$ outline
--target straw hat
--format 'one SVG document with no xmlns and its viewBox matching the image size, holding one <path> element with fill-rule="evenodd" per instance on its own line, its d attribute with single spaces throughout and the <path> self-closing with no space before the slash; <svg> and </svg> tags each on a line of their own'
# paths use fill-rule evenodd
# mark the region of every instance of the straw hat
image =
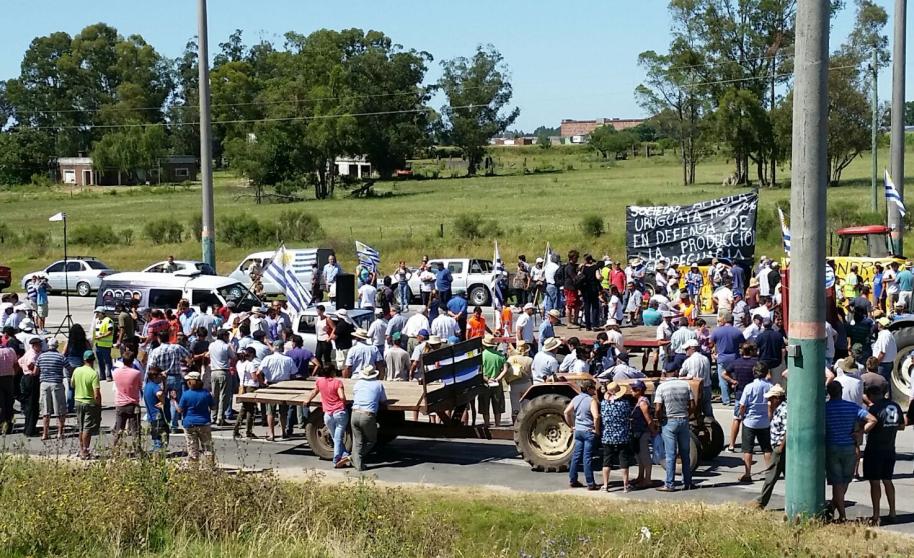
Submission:
<svg viewBox="0 0 914 558">
<path fill-rule="evenodd" d="M 547 315 L 556 319 L 560 319 L 561 317 L 561 313 L 558 309 L 552 309 L 548 311 Z"/>
<path fill-rule="evenodd" d="M 429 345 L 435 346 L 442 345 L 443 341 L 439 336 L 435 335 L 431 335 L 427 340 L 426 343 Z"/>
<path fill-rule="evenodd" d="M 552 352 L 559 348 L 562 344 L 561 339 L 554 337 L 550 337 L 544 342 L 542 347 L 543 351 L 548 352 Z"/>
<path fill-rule="evenodd" d="M 365 340 L 369 339 L 369 334 L 365 329 L 361 328 L 357 328 L 352 334 L 352 336 L 357 338 L 360 339 Z"/>
<path fill-rule="evenodd" d="M 185 380 L 195 380 L 199 381 L 201 378 L 200 372 L 193 371 L 188 373 L 185 376 Z"/>
<path fill-rule="evenodd" d="M 607 391 L 615 398 L 619 398 L 625 396 L 629 392 L 629 388 L 627 385 L 614 382 L 610 382 L 607 387 Z"/>
<path fill-rule="evenodd" d="M 494 336 L 491 334 L 486 334 L 482 340 L 482 345 L 488 347 L 493 347 L 498 346 Z"/>
<path fill-rule="evenodd" d="M 773 397 L 778 397 L 782 398 L 786 397 L 786 392 L 783 387 L 779 385 L 775 385 L 764 394 L 764 398 L 769 399 Z"/>
<path fill-rule="evenodd" d="M 524 355 L 529 354 L 530 346 L 527 342 L 523 341 L 519 341 L 516 346 L 508 351 L 512 354 L 519 355 Z"/>
<path fill-rule="evenodd" d="M 379 371 L 375 367 L 371 365 L 367 365 L 359 371 L 359 378 L 365 380 L 372 380 L 376 379 L 379 375 Z"/>
</svg>

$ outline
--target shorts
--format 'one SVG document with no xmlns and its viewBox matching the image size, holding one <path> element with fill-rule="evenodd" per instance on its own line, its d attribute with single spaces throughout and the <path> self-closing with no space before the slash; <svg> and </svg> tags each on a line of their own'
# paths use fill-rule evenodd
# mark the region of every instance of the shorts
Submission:
<svg viewBox="0 0 914 558">
<path fill-rule="evenodd" d="M 500 383 L 498 386 L 488 386 L 480 392 L 478 396 L 479 406 L 479 411 L 488 415 L 490 405 L 494 414 L 503 414 L 505 411 L 505 396 L 503 387 Z"/>
<path fill-rule="evenodd" d="M 49 308 L 47 303 L 43 304 L 37 304 L 37 313 L 38 317 L 43 318 L 47 318 L 49 312 Z"/>
<path fill-rule="evenodd" d="M 63 383 L 58 383 L 40 382 L 40 395 L 39 400 L 40 412 L 40 416 L 53 416 L 61 418 L 65 417 L 67 412 L 66 393 Z"/>
<path fill-rule="evenodd" d="M 101 415 L 101 406 L 94 403 L 86 403 L 78 401 L 75 404 L 77 424 L 77 431 L 80 433 L 87 433 L 91 435 L 98 435 L 100 431 Z"/>
<path fill-rule="evenodd" d="M 772 449 L 770 439 L 770 428 L 758 429 L 749 427 L 744 424 L 742 427 L 742 453 L 752 453 L 756 440 L 763 453 L 771 453 Z"/>
<path fill-rule="evenodd" d="M 634 438 L 632 442 L 632 450 L 636 455 L 639 465 L 651 466 L 651 448 L 650 446 L 652 438 L 651 433 L 647 431 L 639 434 L 634 434 Z"/>
<path fill-rule="evenodd" d="M 115 422 L 113 430 L 116 434 L 125 430 L 129 433 L 136 433 L 139 429 L 139 405 L 129 404 L 128 405 L 115 407 Z"/>
<path fill-rule="evenodd" d="M 863 454 L 863 478 L 870 481 L 889 480 L 893 479 L 896 456 L 894 449 L 875 449 L 870 451 L 865 450 Z"/>
<path fill-rule="evenodd" d="M 826 476 L 828 483 L 832 485 L 839 484 L 845 485 L 850 484 L 852 479 L 856 461 L 856 452 L 854 446 L 826 446 Z"/>
<path fill-rule="evenodd" d="M 578 295 L 577 290 L 565 288 L 564 293 L 565 303 L 566 307 L 578 307 Z"/>
<path fill-rule="evenodd" d="M 631 443 L 624 444 L 603 444 L 603 460 L 602 464 L 603 468 L 612 468 L 615 463 L 618 468 L 627 468 L 637 465 Z"/>
</svg>

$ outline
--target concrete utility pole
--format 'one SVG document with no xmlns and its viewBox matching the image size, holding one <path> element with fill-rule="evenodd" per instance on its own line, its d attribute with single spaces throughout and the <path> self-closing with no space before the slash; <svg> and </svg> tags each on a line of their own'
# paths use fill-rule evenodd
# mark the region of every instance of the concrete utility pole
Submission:
<svg viewBox="0 0 914 558">
<path fill-rule="evenodd" d="M 826 158 L 829 21 L 829 3 L 818 0 L 799 0 L 796 21 L 795 80 L 793 117 L 791 210 L 792 238 L 789 295 L 791 303 L 788 351 L 789 378 L 788 409 L 788 430 L 786 456 L 786 511 L 789 518 L 809 517 L 818 514 L 824 509 L 825 491 L 824 401 L 825 303 L 824 271 L 826 236 L 826 193 L 829 172 Z"/>
<path fill-rule="evenodd" d="M 871 146 L 872 174 L 871 178 L 872 210 L 874 213 L 878 211 L 878 189 L 877 185 L 878 177 L 878 101 L 878 52 L 874 47 L 873 52 L 871 71 L 872 73 L 872 112 L 871 135 Z"/>
<path fill-rule="evenodd" d="M 907 0 L 896 0 L 894 18 L 893 73 L 893 84 L 891 114 L 891 164 L 890 173 L 900 196 L 904 199 L 904 113 L 905 91 L 906 7 Z M 893 230 L 891 234 L 894 251 L 899 255 L 903 254 L 903 234 L 904 230 L 903 219 L 895 204 L 887 204 L 888 224 Z"/>
<path fill-rule="evenodd" d="M 198 90 L 199 98 L 200 146 L 200 156 L 202 187 L 202 229 L 201 240 L 203 256 L 203 261 L 216 270 L 215 251 L 214 205 L 212 170 L 210 91 L 208 52 L 207 10 L 206 0 L 198 0 L 198 57 L 199 79 Z"/>
</svg>

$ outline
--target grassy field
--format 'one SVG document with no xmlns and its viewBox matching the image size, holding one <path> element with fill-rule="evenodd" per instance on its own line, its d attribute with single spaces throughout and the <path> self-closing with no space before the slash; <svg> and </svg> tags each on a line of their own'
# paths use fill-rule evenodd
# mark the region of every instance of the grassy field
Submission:
<svg viewBox="0 0 914 558">
<path fill-rule="evenodd" d="M 226 172 L 216 173 L 216 220 L 247 214 L 267 222 L 291 209 L 306 211 L 318 218 L 325 235 L 317 244 L 336 248 L 344 265 L 351 268 L 355 258 L 352 240 L 361 240 L 381 250 L 383 269 L 392 269 L 400 258 L 414 264 L 421 255 L 491 257 L 493 236 L 498 239 L 503 257 L 510 261 L 520 252 L 532 257 L 543 252 L 547 240 L 561 253 L 575 246 L 598 255 L 624 256 L 625 206 L 631 204 L 680 204 L 741 192 L 739 188 L 720 186 L 731 171 L 730 162 L 718 158 L 703 162 L 697 168 L 697 184 L 686 188 L 680 184 L 680 169 L 673 155 L 614 162 L 603 161 L 584 148 L 571 146 L 542 151 L 537 147 L 492 149 L 497 176 L 464 178 L 458 162 L 416 161 L 413 167 L 426 176 L 439 176 L 435 179 L 381 182 L 376 185 L 378 196 L 370 199 L 350 199 L 346 190 L 337 189 L 335 199 L 255 206 L 241 180 Z M 58 211 L 68 212 L 71 228 L 92 223 L 109 223 L 120 238 L 126 228 L 132 230 L 132 244 L 107 246 L 71 246 L 71 254 L 92 254 L 120 270 L 134 270 L 168 255 L 198 259 L 201 247 L 191 238 L 179 244 L 154 244 L 142 234 L 148 220 L 170 216 L 186 225 L 200 210 L 199 184 L 183 187 L 112 187 L 75 190 L 65 187 L 18 186 L 0 192 L 0 225 L 19 235 L 27 231 L 50 232 L 52 241 L 45 251 L 29 241 L 10 242 L 8 237 L 0 239 L 0 261 L 12 266 L 15 279 L 62 256 L 62 231 L 59 223 L 47 223 L 47 217 Z M 866 154 L 845 171 L 843 186 L 830 190 L 829 202 L 840 202 L 843 211 L 869 209 L 869 158 Z M 789 189 L 762 189 L 758 254 L 776 254 L 780 252 L 779 235 L 770 210 L 777 202 L 789 199 Z M 217 243 L 218 270 L 227 274 L 253 247 L 240 248 Z M 484 237 L 473 239 L 459 235 L 453 224 L 461 214 L 480 216 Z M 597 238 L 585 237 L 580 228 L 581 217 L 590 213 L 604 217 L 606 233 Z M 790 170 L 782 169 L 779 176 L 787 179 Z M 272 243 L 255 248 L 273 249 Z M 882 219 L 869 214 L 867 220 Z M 888 161 L 884 151 L 879 160 Z"/>
<path fill-rule="evenodd" d="M 914 546 L 911 539 L 854 525 L 786 524 L 777 513 L 753 512 L 741 507 L 670 503 L 651 504 L 628 500 L 574 496 L 510 494 L 483 491 L 411 490 L 376 486 L 365 480 L 331 484 L 318 476 L 304 476 L 296 482 L 281 481 L 268 474 L 231 474 L 224 471 L 184 469 L 158 459 L 99 461 L 84 465 L 0 454 L 0 507 L 5 513 L 0 526 L 0 548 L 4 557 L 45 556 L 101 557 L 105 556 L 232 557 L 489 557 L 552 558 L 578 556 L 611 557 L 675 557 L 910 556 Z M 642 528 L 650 530 L 650 540 L 642 540 Z"/>
</svg>

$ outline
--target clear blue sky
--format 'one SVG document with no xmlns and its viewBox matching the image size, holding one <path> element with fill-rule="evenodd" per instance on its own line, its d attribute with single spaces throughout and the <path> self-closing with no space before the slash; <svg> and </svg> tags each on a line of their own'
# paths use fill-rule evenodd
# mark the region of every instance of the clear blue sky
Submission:
<svg viewBox="0 0 914 558">
<path fill-rule="evenodd" d="M 439 2 L 408 0 L 360 0 L 315 2 L 310 0 L 209 0 L 211 52 L 236 28 L 242 28 L 249 42 L 261 37 L 281 43 L 282 33 L 291 30 L 306 34 L 317 29 L 354 27 L 381 30 L 406 47 L 429 51 L 436 60 L 429 74 L 429 81 L 438 78 L 438 61 L 472 53 L 477 44 L 492 43 L 502 52 L 512 71 L 516 104 L 522 109 L 515 127 L 529 131 L 541 124 L 557 126 L 562 118 L 630 117 L 643 115 L 632 94 L 643 75 L 636 63 L 638 53 L 648 49 L 664 51 L 669 43 L 669 20 L 664 0 L 609 1 L 605 0 L 567 0 L 560 2 L 505 0 Z M 179 56 L 188 38 L 196 34 L 196 2 L 192 0 L 94 0 L 79 2 L 68 0 L 3 0 L 4 25 L 0 40 L 0 80 L 18 76 L 20 59 L 33 37 L 61 30 L 74 35 L 87 24 L 102 21 L 116 27 L 123 35 L 140 34 L 166 57 Z M 843 41 L 853 21 L 853 1 L 839 18 L 832 31 L 832 47 Z M 908 33 L 908 98 L 914 98 L 914 47 Z M 881 100 L 889 99 L 891 75 L 888 68 L 880 77 Z M 894 2 L 876 0 L 887 9 L 891 18 Z M 909 17 L 909 30 L 914 28 L 914 16 Z M 891 36 L 891 19 L 887 28 Z"/>
</svg>

